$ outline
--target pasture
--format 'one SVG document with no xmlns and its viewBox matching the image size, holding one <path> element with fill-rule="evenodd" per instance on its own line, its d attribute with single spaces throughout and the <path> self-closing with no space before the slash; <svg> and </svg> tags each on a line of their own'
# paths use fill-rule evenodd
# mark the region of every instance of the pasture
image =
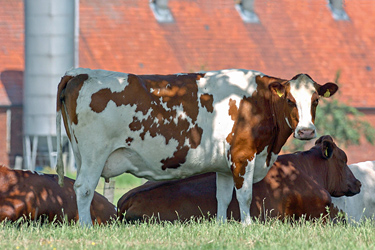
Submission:
<svg viewBox="0 0 375 250">
<path fill-rule="evenodd" d="M 292 223 L 284 223 L 273 218 L 263 223 L 255 221 L 251 226 L 245 227 L 240 223 L 231 221 L 225 224 L 219 224 L 214 220 L 210 221 L 204 220 L 199 222 L 191 221 L 184 223 L 177 222 L 173 223 L 167 222 L 161 224 L 155 223 L 128 224 L 115 221 L 105 226 L 96 225 L 92 228 L 81 228 L 78 223 L 73 225 L 63 224 L 55 225 L 47 224 L 41 225 L 34 221 L 29 224 L 4 222 L 0 223 L 0 237 L 4 240 L 0 241 L 0 249 L 117 249 L 375 249 L 375 223 L 369 222 L 348 225 L 342 224 L 325 223 L 321 220 L 316 222 L 302 221 Z M 129 174 L 124 174 L 115 178 L 116 184 L 114 198 L 115 206 L 119 198 L 130 189 L 141 184 L 144 181 Z M 96 191 L 103 193 L 104 180 L 102 177 Z M 75 173 L 67 173 L 68 177 L 75 178 Z M 45 168 L 43 172 L 54 172 Z"/>
<path fill-rule="evenodd" d="M 115 221 L 106 226 L 95 226 L 91 228 L 81 228 L 78 224 L 70 226 L 66 224 L 58 225 L 47 224 L 43 225 L 34 222 L 29 225 L 5 222 L 0 224 L 0 249 L 126 249 L 375 249 L 375 226 L 370 221 L 355 225 L 334 224 L 330 223 L 325 224 L 320 221 L 314 223 L 306 221 L 292 223 L 284 223 L 277 220 L 270 220 L 264 223 L 255 222 L 250 226 L 245 227 L 237 222 L 230 222 L 226 224 L 219 224 L 214 221 L 208 221 L 180 223 L 146 223 L 131 225 Z"/>
</svg>

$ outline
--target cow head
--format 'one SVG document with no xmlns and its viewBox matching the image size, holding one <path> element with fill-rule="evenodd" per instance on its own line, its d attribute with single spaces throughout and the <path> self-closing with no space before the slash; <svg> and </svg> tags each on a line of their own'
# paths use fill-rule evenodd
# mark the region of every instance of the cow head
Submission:
<svg viewBox="0 0 375 250">
<path fill-rule="evenodd" d="M 320 95 L 327 98 L 335 94 L 338 89 L 337 85 L 333 83 L 326 83 L 325 85 L 321 85 L 313 81 L 311 77 L 305 74 L 298 74 L 289 81 L 275 81 L 268 86 L 273 94 L 281 99 L 277 104 L 277 111 L 283 113 L 286 125 L 293 131 L 293 136 L 298 139 L 303 140 L 308 140 L 316 137 L 316 130 L 314 124 L 317 104 L 318 106 Z"/>
<path fill-rule="evenodd" d="M 350 169 L 347 165 L 347 157 L 344 151 L 337 147 L 333 140 L 330 136 L 326 135 L 319 138 L 315 143 L 315 146 L 310 150 L 316 150 L 323 160 L 321 164 L 317 161 L 314 165 L 314 170 L 326 173 L 325 177 L 322 181 L 325 187 L 329 192 L 332 196 L 337 197 L 345 195 L 348 196 L 352 196 L 360 192 L 361 182 L 357 180 Z"/>
</svg>

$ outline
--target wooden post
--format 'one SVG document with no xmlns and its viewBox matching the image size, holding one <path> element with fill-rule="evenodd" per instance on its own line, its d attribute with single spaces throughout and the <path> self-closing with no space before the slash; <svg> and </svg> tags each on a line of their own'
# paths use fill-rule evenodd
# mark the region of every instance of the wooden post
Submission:
<svg viewBox="0 0 375 250">
<path fill-rule="evenodd" d="M 110 178 L 108 184 L 106 181 L 104 184 L 103 196 L 107 198 L 109 202 L 113 203 L 114 199 L 115 182 L 115 180 L 111 179 Z"/>
</svg>

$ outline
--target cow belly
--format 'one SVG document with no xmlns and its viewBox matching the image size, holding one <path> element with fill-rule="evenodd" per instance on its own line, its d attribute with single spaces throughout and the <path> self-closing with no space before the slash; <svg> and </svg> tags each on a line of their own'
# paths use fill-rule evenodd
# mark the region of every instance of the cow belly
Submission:
<svg viewBox="0 0 375 250">
<path fill-rule="evenodd" d="M 165 180 L 185 178 L 194 175 L 207 172 L 226 172 L 230 173 L 230 169 L 222 156 L 221 161 L 218 157 L 216 160 L 213 159 L 207 163 L 207 156 L 206 158 L 198 156 L 197 152 L 190 154 L 185 163 L 176 168 L 168 168 L 164 170 L 160 167 L 160 163 L 154 162 L 150 163 L 150 159 L 141 156 L 137 151 L 130 148 L 119 148 L 110 154 L 106 162 L 101 175 L 102 177 L 107 178 L 115 177 L 124 173 L 130 173 L 138 177 L 156 181 L 159 180 Z"/>
</svg>

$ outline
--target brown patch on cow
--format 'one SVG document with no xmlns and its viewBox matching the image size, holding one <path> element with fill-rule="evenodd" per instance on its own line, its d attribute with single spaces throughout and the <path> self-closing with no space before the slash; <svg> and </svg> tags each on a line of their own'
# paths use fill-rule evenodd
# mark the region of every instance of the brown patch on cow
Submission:
<svg viewBox="0 0 375 250">
<path fill-rule="evenodd" d="M 231 118 L 231 120 L 236 121 L 238 114 L 238 107 L 236 105 L 236 101 L 231 99 L 229 101 L 229 105 L 228 114 Z M 230 145 L 232 140 L 234 132 L 234 127 L 233 125 L 231 133 L 226 137 L 226 140 Z"/>
<path fill-rule="evenodd" d="M 125 142 L 129 145 L 127 146 L 130 146 L 132 141 L 134 140 L 134 138 L 128 137 Z"/>
<path fill-rule="evenodd" d="M 65 88 L 62 93 L 64 95 L 59 97 L 61 98 L 63 97 L 65 102 L 70 103 L 65 106 L 70 108 L 67 111 L 69 117 L 72 123 L 77 124 L 78 124 L 78 117 L 76 113 L 77 101 L 79 94 L 84 82 L 88 79 L 88 74 L 80 74 L 70 79 L 67 83 Z M 64 121 L 66 120 L 64 117 Z"/>
<path fill-rule="evenodd" d="M 72 76 L 67 76 L 67 75 L 62 77 L 58 86 L 57 97 L 56 110 L 57 112 L 61 110 L 62 104 L 63 99 L 64 101 L 65 95 L 65 90 L 67 83 L 74 77 Z"/>
<path fill-rule="evenodd" d="M 168 168 L 177 168 L 186 161 L 186 156 L 189 150 L 189 147 L 185 146 L 180 149 L 174 152 L 173 157 L 162 160 L 161 163 L 163 163 L 162 168 L 164 170 L 166 170 Z"/>
<path fill-rule="evenodd" d="M 311 100 L 312 105 L 311 106 L 311 110 L 312 122 L 315 123 L 316 111 L 317 105 L 318 107 L 319 100 L 319 96 L 317 92 L 313 93 Z"/>
<path fill-rule="evenodd" d="M 207 111 L 211 113 L 213 112 L 213 95 L 209 94 L 204 94 L 200 96 L 200 100 L 201 104 L 202 107 L 206 108 Z"/>
<path fill-rule="evenodd" d="M 235 121 L 238 115 L 238 107 L 236 105 L 236 101 L 231 99 L 229 101 L 229 108 L 228 113 L 231 117 L 232 120 Z"/>
<path fill-rule="evenodd" d="M 190 130 L 189 139 L 189 144 L 190 144 L 192 148 L 197 148 L 200 144 L 201 138 L 203 131 L 204 130 L 197 125 L 196 125 Z"/>
<path fill-rule="evenodd" d="M 256 78 L 257 88 L 250 97 L 244 97 L 240 102 L 238 108 L 233 100 L 230 100 L 228 113 L 234 121 L 231 133 L 227 136 L 226 140 L 230 144 L 230 148 L 229 152 L 232 165 L 231 167 L 236 188 L 241 189 L 244 180 L 242 176 L 246 173 L 246 168 L 256 155 L 260 153 L 268 146 L 268 158 L 270 158 L 275 144 L 278 144 L 283 145 L 290 134 L 289 132 L 281 135 L 277 123 L 277 114 L 275 111 L 278 106 L 282 106 L 285 99 L 276 94 L 273 94 L 270 90 L 270 84 L 279 83 L 285 85 L 286 80 L 265 76 L 262 77 L 258 76 Z M 281 109 L 279 114 L 284 115 Z"/>
<path fill-rule="evenodd" d="M 70 122 L 73 122 L 74 124 L 78 124 L 78 117 L 76 111 L 77 104 L 77 100 L 79 92 L 82 87 L 84 82 L 88 79 L 88 74 L 81 74 L 74 77 L 72 76 L 64 76 L 58 86 L 57 101 L 57 111 L 61 111 L 66 132 L 68 137 L 70 141 L 72 141 L 71 132 L 69 129 L 68 118 L 70 118 Z M 66 109 L 62 107 L 64 102 Z M 77 143 L 77 139 L 75 138 L 75 139 Z"/>
<path fill-rule="evenodd" d="M 135 131 L 137 131 L 141 129 L 142 125 L 138 118 L 137 117 L 133 117 L 133 122 L 129 124 L 129 126 L 130 130 Z M 144 139 L 143 137 L 142 139 Z"/>
<path fill-rule="evenodd" d="M 238 189 L 242 188 L 244 180 L 244 177 L 237 175 L 233 175 L 234 182 L 236 189 Z"/>
<path fill-rule="evenodd" d="M 138 75 L 128 74 L 128 84 L 123 91 L 117 92 L 113 92 L 108 88 L 102 89 L 92 95 L 91 99 L 90 108 L 95 112 L 99 113 L 104 111 L 110 101 L 114 102 L 117 107 L 130 105 L 135 107 L 135 112 L 142 112 L 143 115 L 150 114 L 142 119 L 134 116 L 133 121 L 129 124 L 129 128 L 133 131 L 140 131 L 140 137 L 143 141 L 147 132 L 151 137 L 155 137 L 159 135 L 164 136 L 167 145 L 171 139 L 177 140 L 178 144 L 172 160 L 170 158 L 162 160 L 163 165 L 163 169 L 171 167 L 179 167 L 181 163 L 186 161 L 186 157 L 189 148 L 195 148 L 200 145 L 203 129 L 196 124 L 199 110 L 198 104 L 198 87 L 196 81 L 200 79 L 204 74 L 191 73 L 183 75 Z M 180 115 L 178 116 L 176 109 L 181 109 L 191 121 L 189 121 Z M 189 143 L 190 147 L 184 146 L 186 139 Z"/>
<path fill-rule="evenodd" d="M 257 151 L 256 145 L 257 141 L 253 139 L 258 136 L 253 134 L 254 122 L 257 122 L 259 118 L 253 117 L 254 111 L 253 105 L 251 103 L 253 100 L 250 98 L 244 98 L 240 103 L 239 108 L 237 112 L 237 117 L 234 125 L 232 129 L 232 133 L 227 140 L 230 140 L 231 144 L 230 152 L 232 164 L 231 168 L 236 188 L 239 189 L 242 187 L 244 179 L 242 176 L 245 174 L 248 162 L 253 160 L 255 155 Z M 232 112 L 236 109 L 232 108 Z M 233 101 L 232 106 L 233 108 Z"/>
</svg>

